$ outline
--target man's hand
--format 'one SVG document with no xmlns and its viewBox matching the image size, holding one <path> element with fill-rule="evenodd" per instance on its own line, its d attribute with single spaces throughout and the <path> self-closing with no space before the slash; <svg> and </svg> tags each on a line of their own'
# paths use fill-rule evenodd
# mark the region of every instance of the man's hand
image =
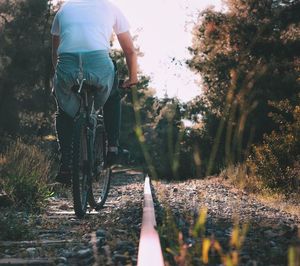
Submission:
<svg viewBox="0 0 300 266">
<path fill-rule="evenodd" d="M 136 79 L 137 80 L 132 80 L 128 79 L 124 81 L 121 87 L 125 89 L 131 88 L 131 87 L 136 85 L 138 84 L 138 80 Z"/>
</svg>

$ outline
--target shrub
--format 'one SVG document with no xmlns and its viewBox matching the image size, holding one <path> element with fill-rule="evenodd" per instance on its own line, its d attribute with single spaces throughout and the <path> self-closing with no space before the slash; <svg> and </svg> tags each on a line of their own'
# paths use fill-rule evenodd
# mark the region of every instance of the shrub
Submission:
<svg viewBox="0 0 300 266">
<path fill-rule="evenodd" d="M 1 176 L 0 187 L 13 203 L 16 208 L 35 211 L 40 209 L 44 205 L 45 201 L 51 194 L 49 187 L 47 186 L 48 176 L 50 172 L 51 162 L 48 155 L 35 145 L 26 144 L 20 139 L 12 143 L 1 157 L 0 164 L 0 172 Z"/>
<path fill-rule="evenodd" d="M 9 240 L 14 241 L 25 240 L 29 240 L 33 238 L 33 235 L 30 229 L 29 223 L 28 222 L 28 218 L 22 216 L 22 214 L 13 212 L 9 211 L 11 212 L 7 212 L 0 216 L 0 240 L 4 240 L 5 241 Z"/>
<path fill-rule="evenodd" d="M 280 102 L 277 106 L 278 106 L 279 113 L 274 113 L 270 114 L 280 127 L 280 131 L 274 131 L 269 134 L 264 136 L 264 140 L 262 145 L 255 145 L 253 148 L 253 154 L 247 159 L 247 164 L 254 173 L 265 185 L 265 186 L 274 190 L 295 191 L 299 190 L 300 173 L 299 168 L 300 156 L 300 107 L 299 102 L 293 106 L 289 101 L 285 100 Z M 271 104 L 275 107 L 274 103 Z"/>
</svg>

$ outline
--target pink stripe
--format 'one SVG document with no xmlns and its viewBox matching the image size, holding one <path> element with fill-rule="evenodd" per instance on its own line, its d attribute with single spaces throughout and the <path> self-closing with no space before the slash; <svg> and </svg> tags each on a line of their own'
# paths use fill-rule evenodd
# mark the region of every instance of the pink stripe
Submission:
<svg viewBox="0 0 300 266">
<path fill-rule="evenodd" d="M 148 175 L 145 180 L 144 193 L 144 201 L 143 216 L 141 232 L 140 239 L 138 255 L 138 266 L 163 266 L 164 264 L 162 252 L 158 233 L 155 229 L 156 223 L 155 214 L 152 196 L 150 186 L 150 180 Z"/>
</svg>

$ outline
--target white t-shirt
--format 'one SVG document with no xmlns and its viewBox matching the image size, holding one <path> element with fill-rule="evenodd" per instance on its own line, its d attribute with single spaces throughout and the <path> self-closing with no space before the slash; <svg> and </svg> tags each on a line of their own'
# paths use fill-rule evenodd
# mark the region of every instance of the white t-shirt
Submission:
<svg viewBox="0 0 300 266">
<path fill-rule="evenodd" d="M 117 7 L 107 0 L 67 0 L 57 13 L 54 18 L 50 34 L 60 36 L 60 44 L 58 50 L 58 54 L 63 53 L 82 52 L 100 50 L 108 50 L 110 47 L 110 39 L 113 29 L 116 34 L 119 34 L 129 30 L 129 23 L 121 11 Z"/>
</svg>

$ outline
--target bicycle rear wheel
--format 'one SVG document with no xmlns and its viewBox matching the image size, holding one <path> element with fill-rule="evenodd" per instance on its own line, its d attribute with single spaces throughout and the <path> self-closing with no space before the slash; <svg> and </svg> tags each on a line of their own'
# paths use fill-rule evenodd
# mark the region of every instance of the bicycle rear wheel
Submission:
<svg viewBox="0 0 300 266">
<path fill-rule="evenodd" d="M 106 159 L 107 153 L 107 141 L 105 132 L 104 128 L 99 127 L 97 130 L 95 141 L 94 150 L 95 157 L 94 157 L 96 161 L 94 173 L 94 179 L 92 184 L 90 188 L 89 197 L 89 202 L 90 206 L 98 210 L 103 207 L 108 195 L 110 184 L 111 173 L 111 169 L 107 165 Z"/>
<path fill-rule="evenodd" d="M 89 159 L 89 140 L 87 132 L 87 128 L 85 126 L 85 120 L 82 116 L 75 121 L 73 137 L 73 141 L 72 168 L 72 180 L 73 190 L 72 188 L 73 196 L 74 210 L 77 217 L 82 218 L 86 214 L 88 199 L 88 195 L 90 190 L 91 170 Z"/>
</svg>

